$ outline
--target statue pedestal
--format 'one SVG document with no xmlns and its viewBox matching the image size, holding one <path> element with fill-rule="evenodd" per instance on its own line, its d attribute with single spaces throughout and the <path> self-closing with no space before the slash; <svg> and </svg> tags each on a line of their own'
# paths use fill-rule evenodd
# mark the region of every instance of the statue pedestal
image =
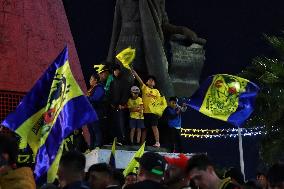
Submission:
<svg viewBox="0 0 284 189">
<path fill-rule="evenodd" d="M 86 159 L 86 163 L 85 170 L 87 172 L 90 166 L 97 163 L 108 163 L 109 161 L 110 156 L 111 152 L 111 149 L 96 149 L 87 154 L 85 154 Z M 132 158 L 138 150 L 140 147 L 141 146 L 136 146 L 138 147 L 134 150 L 116 150 L 115 153 L 115 158 L 116 168 L 119 169 L 125 169 Z M 160 155 L 169 157 L 173 158 L 177 158 L 179 154 L 180 153 L 175 153 L 159 152 L 157 151 Z M 185 154 L 189 159 L 191 157 L 195 154 L 187 154 L 189 153 Z M 147 149 L 146 147 L 145 152 L 149 151 L 153 151 L 151 149 Z"/>
<path fill-rule="evenodd" d="M 171 47 L 172 55 L 169 72 L 171 77 L 172 83 L 174 87 L 175 95 L 179 97 L 189 97 L 198 89 L 199 85 L 199 80 L 203 66 L 205 58 L 205 51 L 202 46 L 197 44 L 193 44 L 189 46 L 185 46 L 176 41 L 170 41 Z"/>
</svg>

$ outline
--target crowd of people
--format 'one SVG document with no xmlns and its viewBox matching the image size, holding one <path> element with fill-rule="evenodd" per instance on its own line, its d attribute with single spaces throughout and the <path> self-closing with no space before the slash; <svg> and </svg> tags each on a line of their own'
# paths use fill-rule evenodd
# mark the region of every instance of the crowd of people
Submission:
<svg viewBox="0 0 284 189">
<path fill-rule="evenodd" d="M 163 156 L 155 152 L 146 152 L 139 158 L 134 159 L 139 162 L 139 169 L 131 172 L 124 176 L 121 170 L 115 168 L 106 163 L 98 163 L 89 167 L 87 172 L 85 172 L 86 164 L 86 158 L 80 151 L 70 151 L 65 153 L 61 158 L 59 164 L 57 180 L 53 183 L 43 183 L 37 186 L 31 168 L 27 167 L 17 167 L 17 154 L 18 148 L 17 141 L 13 138 L 4 135 L 0 135 L 0 189 L 33 189 L 37 188 L 46 189 L 55 189 L 59 188 L 66 189 L 143 189 L 196 189 L 284 189 L 284 163 L 278 163 L 272 166 L 267 173 L 262 172 L 257 174 L 254 180 L 245 181 L 242 174 L 235 168 L 229 169 L 222 177 L 217 174 L 213 164 L 206 154 L 197 154 L 190 157 L 180 154 L 176 157 L 171 157 Z"/>
<path fill-rule="evenodd" d="M 161 96 L 159 91 L 156 87 L 156 77 L 148 74 L 144 82 L 133 68 L 131 72 L 136 81 L 135 85 L 129 85 L 129 82 L 125 82 L 124 71 L 120 64 L 114 64 L 109 67 L 105 66 L 108 64 L 103 64 L 94 67 L 97 68 L 90 78 L 90 87 L 88 91 L 88 98 L 97 113 L 99 120 L 88 125 L 90 136 L 90 142 L 89 147 L 92 149 L 102 146 L 103 144 L 111 142 L 113 138 L 117 137 L 117 144 L 120 145 L 124 144 L 139 145 L 143 144 L 146 140 L 147 134 L 147 130 L 151 128 L 154 138 L 147 137 L 147 141 L 153 141 L 153 147 L 160 147 L 160 135 L 158 127 L 159 121 L 162 117 L 167 124 L 165 129 L 169 129 L 168 136 L 164 136 L 169 138 L 168 143 L 171 145 L 169 147 L 171 151 L 180 152 L 182 151 L 180 140 L 181 118 L 181 113 L 186 111 L 187 107 L 185 103 L 178 105 L 178 101 L 177 97 L 169 97 L 168 107 L 165 110 L 163 116 L 159 115 L 150 107 L 152 103 L 156 102 Z"/>
<path fill-rule="evenodd" d="M 153 147 L 159 148 L 161 146 L 160 141 L 159 122 L 167 123 L 164 127 L 168 144 L 170 151 L 179 153 L 178 157 L 171 157 L 163 156 L 158 153 L 149 151 L 143 154 L 141 158 L 135 158 L 139 164 L 139 168 L 125 175 L 119 170 L 107 163 L 98 163 L 90 166 L 86 172 L 86 158 L 84 154 L 77 149 L 70 151 L 64 153 L 60 161 L 57 174 L 57 180 L 51 184 L 36 185 L 33 173 L 31 167 L 18 167 L 17 161 L 18 149 L 18 145 L 15 138 L 0 134 L 0 189 L 40 188 L 45 189 L 59 188 L 66 189 L 138 189 L 142 188 L 165 189 L 185 189 L 189 188 L 200 189 L 284 189 L 284 163 L 279 163 L 272 166 L 267 173 L 263 172 L 257 174 L 255 180 L 245 181 L 242 173 L 238 169 L 234 168 L 229 169 L 223 176 L 217 174 L 213 164 L 206 154 L 198 154 L 188 157 L 181 152 L 183 152 L 180 134 L 181 126 L 181 114 L 187 110 L 187 106 L 185 102 L 179 103 L 177 97 L 173 96 L 168 99 L 167 107 L 163 111 L 162 115 L 156 113 L 151 107 L 153 103 L 157 102 L 162 95 L 156 87 L 156 80 L 155 76 L 149 75 L 143 80 L 135 70 L 129 70 L 136 81 L 133 86 L 128 84 L 131 82 L 125 82 L 124 69 L 120 64 L 114 64 L 109 67 L 105 64 L 94 67 L 97 68 L 91 76 L 89 82 L 90 86 L 87 95 L 88 99 L 92 105 L 98 117 L 97 121 L 88 124 L 87 126 L 90 137 L 88 144 L 89 149 L 95 149 L 111 142 L 117 137 L 117 145 L 127 144 L 134 145 L 140 145 L 147 141 L 153 141 Z M 146 135 L 149 128 L 153 132 L 153 138 Z"/>
</svg>

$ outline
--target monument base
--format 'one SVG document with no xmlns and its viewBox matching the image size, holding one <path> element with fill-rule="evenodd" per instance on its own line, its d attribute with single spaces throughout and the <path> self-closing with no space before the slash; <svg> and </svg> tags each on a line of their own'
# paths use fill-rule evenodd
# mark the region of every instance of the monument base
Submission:
<svg viewBox="0 0 284 189">
<path fill-rule="evenodd" d="M 108 163 L 110 158 L 111 150 L 109 149 L 96 149 L 85 155 L 86 157 L 86 165 L 85 169 L 86 173 L 87 171 L 91 165 L 98 163 Z M 116 150 L 115 154 L 115 158 L 116 168 L 119 169 L 125 169 L 133 156 L 136 152 L 137 151 L 120 150 Z M 162 156 L 177 157 L 179 153 L 174 153 L 160 152 L 156 152 L 158 153 L 162 155 Z M 184 154 L 188 157 L 190 157 L 194 154 Z M 146 153 L 147 149 L 147 147 L 145 150 Z M 153 150 L 148 150 L 151 151 Z"/>
<path fill-rule="evenodd" d="M 179 97 L 190 97 L 199 87 L 199 80 L 205 59 L 205 51 L 202 46 L 197 44 L 193 44 L 189 46 L 183 45 L 181 41 L 174 40 L 176 41 L 170 41 L 172 58 L 171 59 L 169 72 L 172 80 L 172 83 L 174 87 L 175 95 Z"/>
</svg>

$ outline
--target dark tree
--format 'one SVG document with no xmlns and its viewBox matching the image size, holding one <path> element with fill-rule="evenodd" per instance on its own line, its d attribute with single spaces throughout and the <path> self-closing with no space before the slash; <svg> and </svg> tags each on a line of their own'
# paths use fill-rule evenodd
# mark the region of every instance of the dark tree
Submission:
<svg viewBox="0 0 284 189">
<path fill-rule="evenodd" d="M 250 66 L 249 66 L 239 74 L 240 76 L 248 79 L 258 84 L 261 89 L 256 101 L 256 108 L 254 113 L 251 118 L 247 123 L 247 126 L 264 126 L 266 134 L 262 140 L 260 154 L 261 157 L 266 163 L 271 164 L 280 160 L 280 159 L 284 159 L 284 153 L 283 149 L 284 143 L 284 36 L 283 34 L 279 36 L 270 36 L 264 35 L 265 39 L 268 43 L 274 50 L 274 55 L 267 57 L 264 56 L 255 58 Z"/>
</svg>

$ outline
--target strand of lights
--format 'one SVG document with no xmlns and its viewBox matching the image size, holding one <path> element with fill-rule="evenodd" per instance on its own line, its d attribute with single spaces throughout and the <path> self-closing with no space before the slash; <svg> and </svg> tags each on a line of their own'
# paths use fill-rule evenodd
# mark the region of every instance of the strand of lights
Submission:
<svg viewBox="0 0 284 189">
<path fill-rule="evenodd" d="M 208 134 L 227 133 L 238 133 L 238 129 L 234 128 L 228 129 L 187 129 L 181 128 L 181 132 L 183 133 L 184 132 L 201 133 Z M 241 129 L 242 133 L 246 133 L 262 131 L 265 128 L 263 127 L 258 127 L 254 128 L 243 128 Z"/>
<path fill-rule="evenodd" d="M 187 138 L 204 138 L 208 139 L 217 138 L 234 138 L 238 137 L 238 130 L 237 128 L 225 129 L 186 129 L 182 128 L 181 131 L 181 136 Z M 266 127 L 262 126 L 264 127 L 246 128 L 241 128 L 241 135 L 244 136 L 252 136 L 265 135 L 268 133 L 263 129 Z"/>
<path fill-rule="evenodd" d="M 181 133 L 181 136 L 187 138 L 191 138 L 202 139 L 206 138 L 207 139 L 226 138 L 237 138 L 238 136 L 238 134 L 214 134 L 210 135 L 206 134 L 201 135 L 199 134 L 191 134 Z M 241 135 L 244 136 L 252 136 L 265 135 L 266 133 L 267 132 L 263 132 L 259 131 L 260 132 L 246 133 Z"/>
</svg>

